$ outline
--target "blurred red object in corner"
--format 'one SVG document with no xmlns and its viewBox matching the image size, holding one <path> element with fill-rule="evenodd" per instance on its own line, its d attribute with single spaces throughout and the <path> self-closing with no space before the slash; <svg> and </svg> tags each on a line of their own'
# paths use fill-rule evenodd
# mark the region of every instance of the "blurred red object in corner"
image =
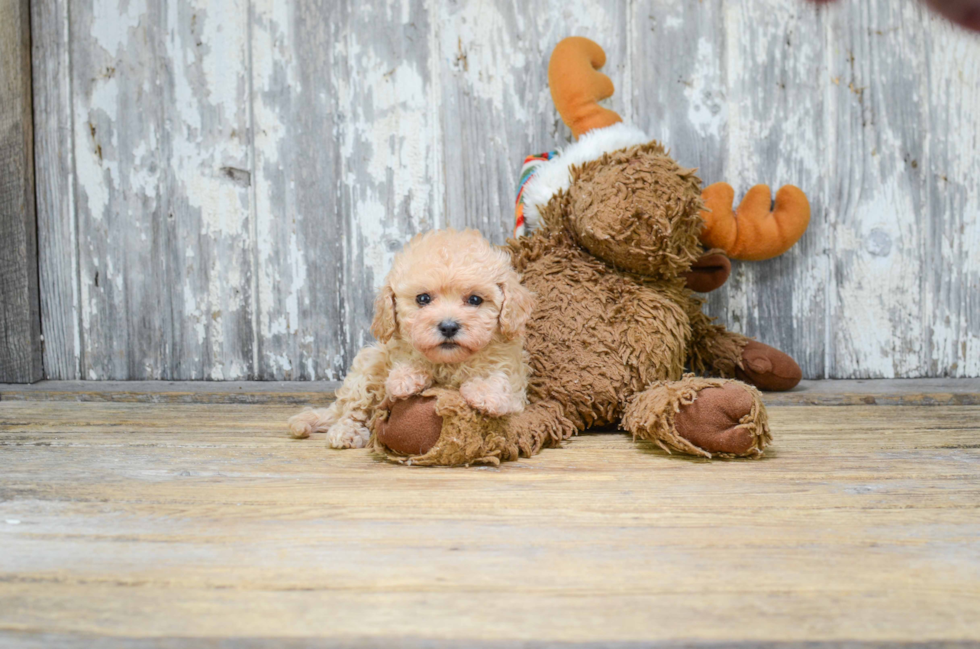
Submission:
<svg viewBox="0 0 980 649">
<path fill-rule="evenodd" d="M 973 31 L 980 32 L 980 0 L 921 0 L 953 22 Z M 819 4 L 828 4 L 836 0 L 809 0 Z"/>
</svg>

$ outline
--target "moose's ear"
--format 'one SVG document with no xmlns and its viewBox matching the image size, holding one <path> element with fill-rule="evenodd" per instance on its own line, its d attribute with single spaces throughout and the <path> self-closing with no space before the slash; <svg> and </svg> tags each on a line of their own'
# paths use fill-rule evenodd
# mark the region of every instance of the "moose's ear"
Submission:
<svg viewBox="0 0 980 649">
<path fill-rule="evenodd" d="M 505 281 L 498 285 L 503 294 L 503 299 L 498 317 L 500 330 L 507 340 L 512 340 L 523 335 L 526 323 L 533 309 L 534 301 L 531 292 L 522 285 L 516 272 L 511 271 Z"/>
<path fill-rule="evenodd" d="M 390 284 L 386 282 L 376 298 L 374 317 L 371 326 L 371 332 L 380 343 L 387 343 L 394 335 L 397 328 L 397 319 L 395 307 L 395 296 Z"/>
<path fill-rule="evenodd" d="M 692 266 L 690 270 L 683 274 L 688 289 L 701 293 L 707 293 L 715 290 L 723 286 L 731 274 L 731 261 L 719 250 L 713 249 L 704 253 Z"/>
</svg>

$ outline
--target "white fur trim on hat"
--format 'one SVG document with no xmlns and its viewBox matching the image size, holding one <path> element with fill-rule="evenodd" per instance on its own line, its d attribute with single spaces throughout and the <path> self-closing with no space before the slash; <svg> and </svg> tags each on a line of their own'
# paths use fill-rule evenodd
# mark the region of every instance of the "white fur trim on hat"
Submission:
<svg viewBox="0 0 980 649">
<path fill-rule="evenodd" d="M 567 190 L 571 184 L 570 168 L 600 158 L 603 154 L 650 142 L 650 138 L 638 128 L 620 122 L 610 126 L 590 131 L 582 135 L 578 140 L 561 151 L 559 155 L 540 166 L 524 187 L 525 222 L 528 230 L 536 229 L 540 221 L 539 208 L 545 206 L 555 194 L 562 190 Z"/>
</svg>

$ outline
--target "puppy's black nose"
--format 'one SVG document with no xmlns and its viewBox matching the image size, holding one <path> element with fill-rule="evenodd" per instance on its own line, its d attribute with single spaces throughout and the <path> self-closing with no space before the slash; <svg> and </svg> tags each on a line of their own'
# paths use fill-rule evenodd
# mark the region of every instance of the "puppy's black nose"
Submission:
<svg viewBox="0 0 980 649">
<path fill-rule="evenodd" d="M 458 322 L 450 320 L 444 320 L 438 324 L 437 328 L 444 337 L 448 339 L 452 338 L 457 334 L 461 327 Z"/>
</svg>

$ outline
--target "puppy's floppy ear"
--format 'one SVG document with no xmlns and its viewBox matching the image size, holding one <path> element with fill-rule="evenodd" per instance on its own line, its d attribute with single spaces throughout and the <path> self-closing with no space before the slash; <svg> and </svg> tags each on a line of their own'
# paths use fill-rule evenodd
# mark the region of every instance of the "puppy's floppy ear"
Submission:
<svg viewBox="0 0 980 649">
<path fill-rule="evenodd" d="M 504 295 L 498 318 L 501 333 L 509 340 L 523 335 L 526 323 L 531 314 L 534 304 L 532 293 L 522 285 L 516 272 L 510 270 L 504 282 L 498 285 Z"/>
<path fill-rule="evenodd" d="M 371 327 L 371 332 L 379 342 L 386 343 L 394 336 L 397 326 L 397 318 L 395 308 L 395 296 L 390 284 L 386 282 L 377 297 L 374 305 L 375 311 Z"/>
</svg>

